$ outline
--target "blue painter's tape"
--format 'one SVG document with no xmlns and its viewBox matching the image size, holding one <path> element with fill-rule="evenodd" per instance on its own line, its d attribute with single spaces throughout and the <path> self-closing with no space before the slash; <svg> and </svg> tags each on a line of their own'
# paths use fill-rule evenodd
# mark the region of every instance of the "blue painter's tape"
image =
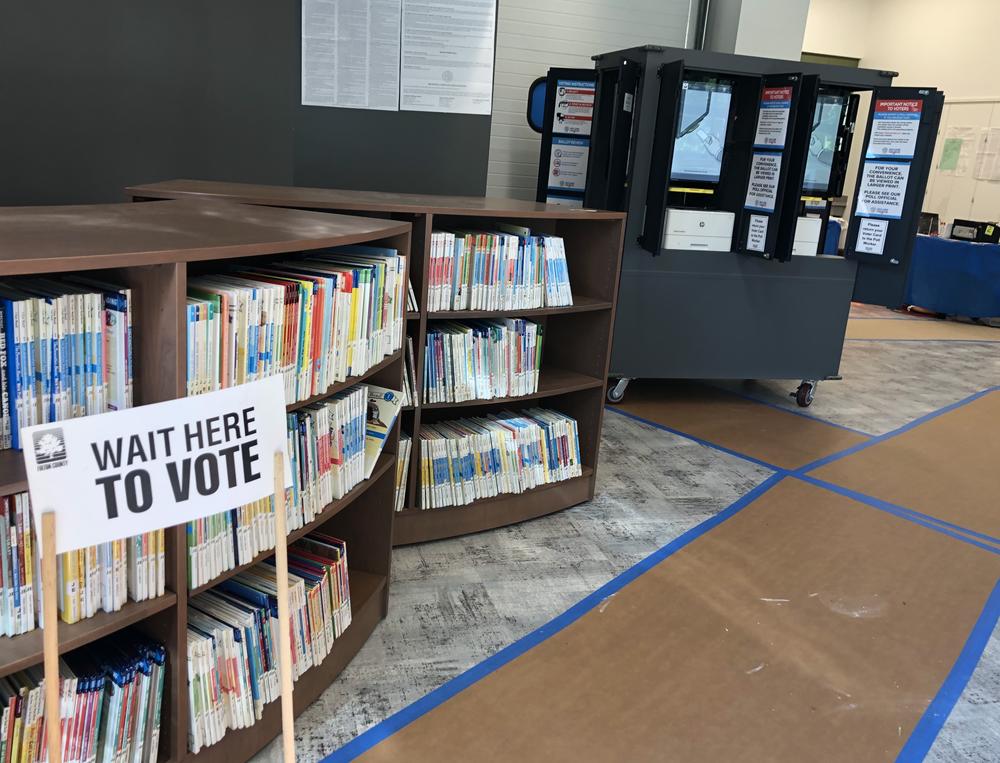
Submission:
<svg viewBox="0 0 1000 763">
<path fill-rule="evenodd" d="M 931 412 L 887 433 L 875 436 L 867 441 L 821 458 L 794 471 L 798 474 L 802 474 L 865 449 L 910 430 L 924 423 L 951 411 L 964 406 L 994 391 L 1000 390 L 1000 386 L 993 386 L 972 394 L 963 399 Z"/>
<path fill-rule="evenodd" d="M 623 416 L 695 442 L 704 446 L 753 463 L 783 474 L 791 471 L 748 455 L 711 442 L 687 433 L 607 405 L 605 409 Z"/>
<path fill-rule="evenodd" d="M 919 516 L 917 512 L 897 506 L 835 484 L 824 481 L 805 474 L 791 474 L 795 478 L 865 504 L 871 507 L 885 512 L 982 549 L 994 554 L 1000 556 L 1000 547 L 979 541 L 969 535 L 979 535 L 963 528 L 950 529 L 957 526 L 944 524 L 939 520 L 931 518 L 925 519 Z"/>
<path fill-rule="evenodd" d="M 681 535 L 607 583 L 552 620 L 386 719 L 323 759 L 322 763 L 340 763 L 353 760 L 374 746 L 457 694 L 562 630 L 643 574 L 696 539 L 736 514 L 783 479 L 784 474 L 774 474 L 722 511 Z"/>
<path fill-rule="evenodd" d="M 896 759 L 898 763 L 915 763 L 923 761 L 970 679 L 1000 619 L 1000 581 L 998 581 L 988 599 L 959 656 L 944 682 L 918 722 Z"/>
</svg>

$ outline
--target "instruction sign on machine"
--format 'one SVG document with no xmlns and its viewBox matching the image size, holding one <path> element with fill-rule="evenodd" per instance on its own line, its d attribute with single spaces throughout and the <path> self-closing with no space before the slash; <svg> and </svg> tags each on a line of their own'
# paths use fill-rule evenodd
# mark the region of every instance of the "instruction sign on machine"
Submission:
<svg viewBox="0 0 1000 763">
<path fill-rule="evenodd" d="M 892 158 L 909 160 L 913 159 L 920 125 L 922 103 L 921 99 L 880 99 L 876 101 L 872 117 L 871 133 L 866 153 L 866 159 Z"/>
<path fill-rule="evenodd" d="M 751 166 L 750 176 L 745 203 L 747 209 L 771 213 L 775 211 L 781 164 L 781 153 L 773 153 L 754 153 Z"/>
<path fill-rule="evenodd" d="M 753 148 L 780 149 L 784 148 L 790 111 L 793 88 L 789 85 L 779 87 L 765 87 L 762 92 L 756 132 Z"/>
</svg>

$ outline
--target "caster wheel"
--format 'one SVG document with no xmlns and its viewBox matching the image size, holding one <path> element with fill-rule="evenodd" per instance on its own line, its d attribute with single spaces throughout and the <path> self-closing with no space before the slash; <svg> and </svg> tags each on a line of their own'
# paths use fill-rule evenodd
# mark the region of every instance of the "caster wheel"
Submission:
<svg viewBox="0 0 1000 763">
<path fill-rule="evenodd" d="M 796 403 L 801 407 L 809 407 L 813 402 L 815 394 L 815 385 L 811 382 L 802 382 L 795 393 Z"/>
<path fill-rule="evenodd" d="M 618 380 L 613 386 L 609 386 L 607 393 L 607 398 L 610 403 L 617 404 L 621 402 L 624 398 L 625 393 L 630 379 L 623 378 Z"/>
</svg>

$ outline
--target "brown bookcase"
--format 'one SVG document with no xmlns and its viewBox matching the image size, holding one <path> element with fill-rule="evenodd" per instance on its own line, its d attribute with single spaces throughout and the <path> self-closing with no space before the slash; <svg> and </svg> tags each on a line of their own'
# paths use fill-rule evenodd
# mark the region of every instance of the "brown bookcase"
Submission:
<svg viewBox="0 0 1000 763">
<path fill-rule="evenodd" d="M 324 214 L 288 209 L 268 209 L 210 200 L 180 200 L 161 203 L 17 208 L 0 208 L 0 278 L 24 274 L 45 274 L 89 270 L 133 288 L 134 393 L 136 406 L 183 397 L 186 382 L 185 313 L 187 273 L 208 270 L 222 260 L 286 253 L 364 242 L 410 252 L 411 225 L 402 221 Z M 60 650 L 64 653 L 133 625 L 167 645 L 167 675 L 161 720 L 160 761 L 246 760 L 281 732 L 279 702 L 268 704 L 262 720 L 249 729 L 228 732 L 222 741 L 193 756 L 188 751 L 188 710 L 186 636 L 188 592 L 185 526 L 178 526 L 166 531 L 167 594 L 160 598 L 128 604 L 116 613 L 102 613 L 72 625 L 58 624 Z M 289 542 L 320 526 L 346 541 L 349 549 L 352 622 L 322 664 L 307 671 L 295 685 L 296 712 L 300 712 L 322 692 L 356 654 L 387 610 L 393 516 L 394 470 L 400 425 L 397 421 L 372 476 L 326 508 L 311 524 L 289 534 Z M 42 662 L 42 630 L 11 638 L 0 637 L 0 677 Z M 337 384 L 313 401 L 364 381 L 399 389 L 402 378 L 402 353 L 397 352 L 361 375 Z M 0 450 L 0 496 L 27 490 L 21 452 Z M 231 569 L 212 584 L 237 573 Z M 292 411 L 307 402 L 287 406 Z"/>
<path fill-rule="evenodd" d="M 505 409 L 545 405 L 578 419 L 583 470 L 581 477 L 540 487 L 518 495 L 503 495 L 464 506 L 439 509 L 417 509 L 419 448 L 414 439 L 405 509 L 395 515 L 394 545 L 433 540 L 499 527 L 551 513 L 593 499 L 624 231 L 624 213 L 578 209 L 518 200 L 369 192 L 186 180 L 177 180 L 130 187 L 126 190 L 133 201 L 188 198 L 221 199 L 271 207 L 286 207 L 374 216 L 410 222 L 413 226 L 411 273 L 420 311 L 408 314 L 407 330 L 414 343 L 416 386 L 419 394 L 422 387 L 422 362 L 427 326 L 435 321 L 507 316 L 533 318 L 546 326 L 538 393 L 523 397 L 456 403 L 418 404 L 404 414 L 403 427 L 414 436 L 423 423 Z M 564 237 L 573 294 L 573 306 L 507 311 L 452 311 L 428 313 L 426 296 L 431 232 L 435 229 L 489 227 L 499 222 L 523 225 L 541 233 Z"/>
</svg>

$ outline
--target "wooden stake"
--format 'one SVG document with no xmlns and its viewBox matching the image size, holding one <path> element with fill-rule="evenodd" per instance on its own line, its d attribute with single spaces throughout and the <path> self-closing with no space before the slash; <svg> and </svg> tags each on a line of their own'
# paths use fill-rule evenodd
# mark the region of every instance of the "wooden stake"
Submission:
<svg viewBox="0 0 1000 763">
<path fill-rule="evenodd" d="M 48 756 L 49 763 L 61 763 L 61 735 L 59 667 L 57 593 L 57 562 L 55 548 L 55 513 L 45 511 L 42 515 L 42 589 L 44 626 L 43 631 L 43 644 L 45 699 L 45 721 Z"/>
<path fill-rule="evenodd" d="M 274 457 L 275 532 L 276 545 L 275 550 L 279 640 L 279 668 L 281 688 L 282 729 L 283 757 L 284 763 L 295 763 L 295 753 L 292 666 L 290 633 L 291 625 L 288 582 L 287 531 L 284 479 L 284 453 L 278 451 Z"/>
</svg>

